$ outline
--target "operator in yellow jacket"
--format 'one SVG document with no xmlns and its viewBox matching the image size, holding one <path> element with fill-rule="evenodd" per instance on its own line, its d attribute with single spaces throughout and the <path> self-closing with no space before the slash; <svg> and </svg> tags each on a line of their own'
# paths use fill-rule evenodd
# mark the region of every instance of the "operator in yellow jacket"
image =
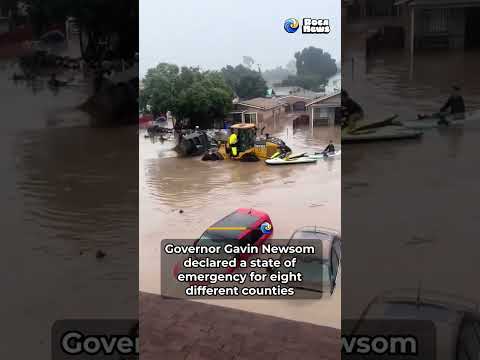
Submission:
<svg viewBox="0 0 480 360">
<path fill-rule="evenodd" d="M 229 149 L 230 147 L 230 153 L 232 157 L 236 157 L 238 154 L 237 141 L 238 143 L 237 133 L 236 129 L 231 129 L 231 134 L 228 139 Z"/>
</svg>

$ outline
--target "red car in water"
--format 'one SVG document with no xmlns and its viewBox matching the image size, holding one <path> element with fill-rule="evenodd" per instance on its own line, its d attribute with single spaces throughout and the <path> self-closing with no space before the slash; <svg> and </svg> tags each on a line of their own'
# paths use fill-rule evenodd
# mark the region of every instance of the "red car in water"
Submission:
<svg viewBox="0 0 480 360">
<path fill-rule="evenodd" d="M 273 235 L 273 226 L 269 215 L 264 212 L 258 210 L 246 208 L 240 208 L 210 226 L 194 244 L 195 246 L 206 245 L 210 246 L 212 245 L 223 246 L 230 243 L 234 246 L 240 246 L 251 245 L 260 246 Z M 180 272 L 182 267 L 182 261 L 176 263 L 173 269 L 173 274 L 175 279 Z M 251 254 L 240 254 L 240 260 L 248 259 Z M 226 272 L 233 272 L 236 268 L 228 268 Z"/>
</svg>

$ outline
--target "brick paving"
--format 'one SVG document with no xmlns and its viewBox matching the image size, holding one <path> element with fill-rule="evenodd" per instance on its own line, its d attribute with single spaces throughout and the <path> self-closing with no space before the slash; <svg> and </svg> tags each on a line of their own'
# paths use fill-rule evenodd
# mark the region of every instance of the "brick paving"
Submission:
<svg viewBox="0 0 480 360">
<path fill-rule="evenodd" d="M 340 359 L 340 330 L 316 325 L 231 309 L 190 301 L 175 299 L 165 299 L 158 295 L 140 293 L 140 352 L 142 360 L 158 359 L 175 360 L 285 360 L 299 359 L 306 360 Z"/>
</svg>

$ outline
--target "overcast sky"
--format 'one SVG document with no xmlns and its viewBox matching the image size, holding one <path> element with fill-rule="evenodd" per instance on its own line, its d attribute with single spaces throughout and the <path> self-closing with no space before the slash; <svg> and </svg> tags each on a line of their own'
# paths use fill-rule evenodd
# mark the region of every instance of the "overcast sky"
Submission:
<svg viewBox="0 0 480 360">
<path fill-rule="evenodd" d="M 337 0 L 212 0 L 140 0 L 140 75 L 143 77 L 148 69 L 162 62 L 174 63 L 181 66 L 199 66 L 203 69 L 219 69 L 228 64 L 235 65 L 242 63 L 242 56 L 250 56 L 260 65 L 262 70 L 285 65 L 293 58 L 295 52 L 309 46 L 319 47 L 328 52 L 339 62 L 341 51 L 341 1 Z M 284 20 L 292 17 L 297 18 L 300 22 L 303 17 L 330 19 L 331 34 L 302 34 L 300 28 L 296 33 L 290 34 L 283 29 Z"/>
</svg>

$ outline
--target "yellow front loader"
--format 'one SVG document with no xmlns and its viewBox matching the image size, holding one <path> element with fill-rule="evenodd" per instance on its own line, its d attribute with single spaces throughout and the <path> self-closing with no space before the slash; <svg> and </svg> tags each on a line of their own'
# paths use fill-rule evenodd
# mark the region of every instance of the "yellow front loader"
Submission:
<svg viewBox="0 0 480 360">
<path fill-rule="evenodd" d="M 236 124 L 231 126 L 232 131 L 237 131 L 237 143 L 236 143 L 238 154 L 237 156 L 232 156 L 229 147 L 228 142 L 221 142 L 218 148 L 218 153 L 223 159 L 227 159 L 245 161 L 256 161 L 269 159 L 273 155 L 278 152 L 281 146 L 281 140 L 270 138 L 261 139 L 256 137 L 256 128 L 254 124 Z"/>
</svg>

